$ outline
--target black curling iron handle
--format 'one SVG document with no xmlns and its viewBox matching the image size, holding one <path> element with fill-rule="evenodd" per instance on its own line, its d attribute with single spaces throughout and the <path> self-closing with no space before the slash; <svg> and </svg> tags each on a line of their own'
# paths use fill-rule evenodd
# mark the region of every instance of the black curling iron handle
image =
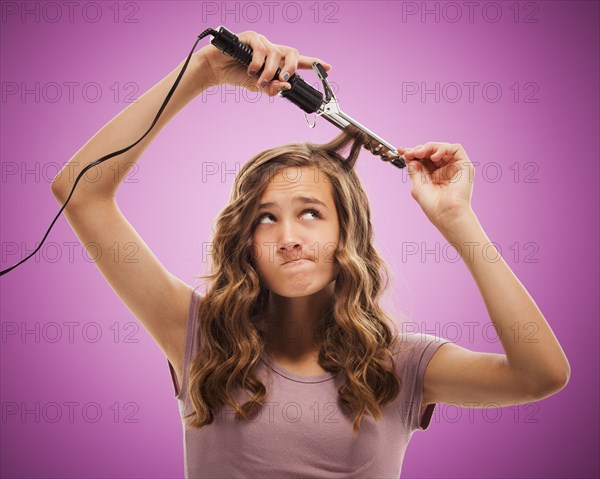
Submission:
<svg viewBox="0 0 600 479">
<path fill-rule="evenodd" d="M 323 94 L 308 84 L 298 74 L 294 74 L 287 80 L 292 89 L 282 91 L 281 95 L 288 100 L 295 104 L 307 113 L 314 113 L 320 108 L 323 102 Z M 230 55 L 243 65 L 248 67 L 252 60 L 253 51 L 250 46 L 240 41 L 236 35 L 222 26 L 221 26 L 211 42 L 216 47 L 224 53 Z M 274 76 L 270 81 L 278 79 L 281 69 L 278 67 Z M 257 73 L 256 77 L 259 78 L 264 69 L 264 64 Z"/>
</svg>

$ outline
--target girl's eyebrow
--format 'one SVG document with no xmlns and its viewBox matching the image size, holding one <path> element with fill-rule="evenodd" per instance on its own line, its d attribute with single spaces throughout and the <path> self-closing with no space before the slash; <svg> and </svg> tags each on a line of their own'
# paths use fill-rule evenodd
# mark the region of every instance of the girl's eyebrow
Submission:
<svg viewBox="0 0 600 479">
<path fill-rule="evenodd" d="M 317 198 L 313 197 L 301 196 L 297 196 L 292 199 L 292 203 L 313 204 L 319 205 L 326 209 L 328 208 L 322 201 Z M 277 207 L 276 203 L 270 202 L 261 203 L 258 210 L 265 209 L 271 207 Z"/>
</svg>

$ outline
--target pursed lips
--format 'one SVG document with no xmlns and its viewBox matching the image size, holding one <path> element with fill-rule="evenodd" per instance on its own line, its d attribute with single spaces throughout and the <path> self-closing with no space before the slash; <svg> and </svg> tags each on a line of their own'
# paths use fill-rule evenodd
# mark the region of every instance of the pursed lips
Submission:
<svg viewBox="0 0 600 479">
<path fill-rule="evenodd" d="M 283 265 L 293 262 L 299 261 L 302 260 L 308 260 L 308 258 L 298 258 L 296 259 L 287 261 L 281 264 Z"/>
</svg>

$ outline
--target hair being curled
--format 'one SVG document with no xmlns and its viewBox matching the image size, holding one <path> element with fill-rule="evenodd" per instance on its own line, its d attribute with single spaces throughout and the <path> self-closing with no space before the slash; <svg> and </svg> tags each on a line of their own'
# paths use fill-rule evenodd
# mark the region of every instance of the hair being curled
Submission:
<svg viewBox="0 0 600 479">
<path fill-rule="evenodd" d="M 228 204 L 218 216 L 213 237 L 210 274 L 198 278 L 209 278 L 209 286 L 198 307 L 200 350 L 190 364 L 188 392 L 195 411 L 186 417 L 195 416 L 188 427 L 199 428 L 214 422 L 214 413 L 227 403 L 236 410 L 235 418 L 248 420 L 254 410 L 262 406 L 268 390 L 254 372 L 266 343 L 261 326 L 270 292 L 261 284 L 254 262 L 251 240 L 256 215 L 262 194 L 273 176 L 286 167 L 305 168 L 318 168 L 331 184 L 339 222 L 340 239 L 333 258 L 340 266 L 335 282 L 333 299 L 320 322 L 316 337 L 321 339 L 318 360 L 320 366 L 328 372 L 339 373 L 344 380 L 338 390 L 340 401 L 350 414 L 354 414 L 353 437 L 357 436 L 363 414 L 369 413 L 377 420 L 382 418 L 381 409 L 394 401 L 401 388 L 392 351 L 397 339 L 391 318 L 379 305 L 379 298 L 387 288 L 390 274 L 388 267 L 374 248 L 369 202 L 353 167 L 366 140 L 361 131 L 350 127 L 327 144 L 291 143 L 261 152 L 248 161 L 236 176 Z M 249 392 L 249 400 L 240 405 L 232 394 L 234 386 Z M 349 144 L 351 148 L 347 158 L 340 154 Z"/>
</svg>

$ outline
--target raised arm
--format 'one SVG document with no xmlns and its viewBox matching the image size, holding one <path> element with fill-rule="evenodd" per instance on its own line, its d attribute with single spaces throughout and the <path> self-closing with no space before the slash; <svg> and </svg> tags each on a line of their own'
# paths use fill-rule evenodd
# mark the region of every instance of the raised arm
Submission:
<svg viewBox="0 0 600 479">
<path fill-rule="evenodd" d="M 87 172 L 79 181 L 64 211 L 66 218 L 77 236 L 95 262 L 103 276 L 124 304 L 142 324 L 163 351 L 180 377 L 186 320 L 191 297 L 191 287 L 168 272 L 121 212 L 116 203 L 116 191 L 131 168 L 165 124 L 180 110 L 207 87 L 208 78 L 206 66 L 199 51 L 193 55 L 176 90 L 155 126 L 142 141 L 125 153 L 108 159 L 88 171 L 93 181 L 86 181 Z M 183 65 L 183 60 L 175 69 L 101 128 L 68 162 L 52 182 L 52 192 L 60 204 L 64 204 L 78 175 L 86 165 L 114 151 L 125 148 L 139 139 L 149 128 Z"/>
<path fill-rule="evenodd" d="M 226 83 L 236 85 L 272 96 L 278 93 L 282 84 L 289 86 L 286 81 L 269 81 L 261 88 L 258 83 L 265 79 L 271 80 L 277 68 L 284 62 L 282 74 L 287 71 L 291 75 L 299 68 L 310 68 L 312 61 L 322 61 L 316 58 L 300 57 L 295 49 L 271 44 L 264 37 L 253 32 L 245 32 L 239 35 L 241 40 L 251 44 L 254 50 L 253 59 L 248 69 L 258 71 L 264 62 L 265 67 L 260 77 L 250 77 L 244 67 L 209 44 L 193 54 L 185 72 L 177 88 L 156 124 L 141 142 L 126 152 L 111 158 L 88 170 L 94 181 L 86 182 L 86 172 L 79 181 L 64 211 L 66 218 L 79 239 L 96 263 L 102 274 L 121 300 L 142 324 L 157 343 L 173 366 L 181 385 L 185 331 L 191 297 L 191 287 L 168 272 L 120 211 L 116 202 L 116 191 L 131 168 L 165 124 L 181 109 L 209 86 Z M 75 179 L 85 166 L 110 153 L 128 147 L 140 138 L 149 128 L 185 62 L 183 59 L 169 74 L 100 129 L 68 162 L 52 182 L 52 192 L 62 206 L 70 193 Z M 115 245 L 120 251 L 118 256 L 113 253 Z M 173 167 L 165 164 L 156 167 Z"/>
<path fill-rule="evenodd" d="M 567 385 L 570 375 L 570 365 L 559 342 L 541 311 L 525 288 L 514 274 L 488 238 L 471 207 L 471 197 L 473 188 L 474 168 L 461 144 L 429 142 L 411 149 L 398 149 L 407 161 L 407 167 L 411 182 L 411 193 L 429 219 L 457 250 L 475 281 L 506 354 L 475 352 L 451 343 L 442 345 L 436 352 L 427 367 L 424 378 L 423 404 L 434 403 L 451 403 L 463 406 L 483 407 L 491 403 L 501 406 L 520 404 L 539 400 L 556 393 Z"/>
</svg>

